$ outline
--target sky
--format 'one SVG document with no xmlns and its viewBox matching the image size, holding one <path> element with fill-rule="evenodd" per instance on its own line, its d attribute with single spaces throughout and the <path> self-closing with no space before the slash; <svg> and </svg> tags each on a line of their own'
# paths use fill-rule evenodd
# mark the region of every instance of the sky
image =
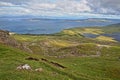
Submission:
<svg viewBox="0 0 120 80">
<path fill-rule="evenodd" d="M 49 17 L 66 18 L 109 18 L 120 19 L 120 0 L 0 0 L 0 16 L 44 16 Z"/>
</svg>

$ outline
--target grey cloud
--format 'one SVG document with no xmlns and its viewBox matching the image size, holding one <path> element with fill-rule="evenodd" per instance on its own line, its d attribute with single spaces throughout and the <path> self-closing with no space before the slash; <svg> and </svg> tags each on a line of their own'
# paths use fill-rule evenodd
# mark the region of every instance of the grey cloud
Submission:
<svg viewBox="0 0 120 80">
<path fill-rule="evenodd" d="M 24 4 L 26 2 L 32 1 L 30 0 L 0 0 L 2 2 L 6 2 L 19 5 L 20 4 Z"/>
<path fill-rule="evenodd" d="M 18 6 L 22 8 L 23 12 L 25 11 L 26 12 L 30 14 L 36 14 L 36 13 L 41 15 L 44 14 L 48 15 L 49 14 L 54 13 L 63 15 L 66 14 L 73 14 L 71 15 L 83 13 L 99 14 L 117 15 L 120 15 L 120 0 L 0 0 L 0 2 L 4 2 L 2 3 L 0 3 L 0 6 L 13 6 L 11 5 L 18 7 Z M 5 12 L 5 10 L 2 11 Z M 1 11 L 0 13 L 2 13 Z"/>
<path fill-rule="evenodd" d="M 86 0 L 88 1 L 90 6 L 91 6 L 94 11 L 94 12 L 106 14 L 120 14 L 120 0 Z"/>
</svg>

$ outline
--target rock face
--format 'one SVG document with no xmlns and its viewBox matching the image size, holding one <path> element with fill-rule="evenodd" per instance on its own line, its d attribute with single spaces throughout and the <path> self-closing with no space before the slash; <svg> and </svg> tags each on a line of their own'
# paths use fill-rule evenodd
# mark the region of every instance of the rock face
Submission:
<svg viewBox="0 0 120 80">
<path fill-rule="evenodd" d="M 25 44 L 23 44 L 19 42 L 12 37 L 11 36 L 9 32 L 9 31 L 0 30 L 0 43 L 10 46 L 17 48 L 18 48 L 27 52 L 33 53 L 30 51 L 32 50 L 30 50 L 27 48 L 26 48 Z"/>
<path fill-rule="evenodd" d="M 19 47 L 20 45 L 15 39 L 11 37 L 8 31 L 6 31 L 0 30 L 0 43 L 8 45 L 15 47 Z"/>
<path fill-rule="evenodd" d="M 0 30 L 0 41 L 1 43 L 5 43 L 6 40 L 9 36 L 9 32 L 7 31 Z"/>
</svg>

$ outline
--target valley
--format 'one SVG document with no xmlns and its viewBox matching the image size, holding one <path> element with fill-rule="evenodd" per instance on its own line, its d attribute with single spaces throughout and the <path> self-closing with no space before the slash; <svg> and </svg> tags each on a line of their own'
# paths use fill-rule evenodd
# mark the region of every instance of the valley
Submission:
<svg viewBox="0 0 120 80">
<path fill-rule="evenodd" d="M 113 24 L 115 25 L 111 25 L 104 27 L 82 27 L 84 28 L 78 27 L 74 28 L 66 29 L 60 32 L 52 34 L 43 34 L 39 35 L 33 34 L 10 34 L 7 38 L 7 39 L 12 41 L 13 42 L 4 41 L 6 40 L 6 36 L 5 35 L 5 40 L 1 39 L 0 48 L 0 65 L 1 63 L 0 70 L 0 80 L 52 80 L 119 80 L 120 78 L 119 73 L 120 75 L 120 41 L 119 37 L 120 33 L 120 24 Z M 42 72 L 38 72 L 25 70 L 18 71 L 17 72 L 16 67 L 21 64 L 30 64 L 33 69 L 41 67 L 43 70 Z M 25 59 L 27 58 L 31 58 L 34 60 Z M 110 35 L 105 35 L 108 34 Z"/>
</svg>

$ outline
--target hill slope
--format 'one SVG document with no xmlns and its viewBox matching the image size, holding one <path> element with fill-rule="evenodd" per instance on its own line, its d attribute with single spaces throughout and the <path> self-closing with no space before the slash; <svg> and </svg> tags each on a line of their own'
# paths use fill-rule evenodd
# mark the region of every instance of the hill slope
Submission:
<svg viewBox="0 0 120 80">
<path fill-rule="evenodd" d="M 0 44 L 0 65 L 1 63 L 0 70 L 0 80 L 62 80 L 60 79 L 64 80 L 73 79 L 75 78 L 71 77 L 65 72 L 63 70 L 63 73 L 61 69 L 60 71 L 58 67 L 58 69 L 55 67 L 47 63 L 43 62 L 42 61 L 40 56 L 33 54 L 29 54 L 24 52 L 17 49 L 11 48 Z M 38 72 L 26 70 L 20 70 L 22 71 L 16 70 L 16 67 L 21 64 L 29 64 L 32 68 L 33 70 L 37 68 L 41 68 L 39 67 L 43 68 L 43 72 Z M 39 59 L 39 61 L 35 61 L 27 60 L 24 58 L 31 57 L 29 56 Z M 66 73 L 65 75 L 63 74 Z M 57 77 L 54 77 L 55 76 Z"/>
<path fill-rule="evenodd" d="M 120 42 L 115 40 L 111 37 L 103 35 L 103 34 L 108 33 L 113 33 L 118 31 L 119 33 L 119 27 L 113 28 L 115 27 L 110 27 L 111 29 L 107 31 L 107 27 L 101 27 L 99 28 L 93 27 L 91 28 L 80 28 L 68 29 L 60 32 L 60 33 L 49 35 L 20 35 L 16 34 L 12 35 L 8 35 L 7 37 L 3 36 L 3 38 L 2 39 L 0 35 L 1 41 L 0 46 L 0 65 L 1 63 L 0 70 L 0 80 L 120 80 L 120 75 L 119 77 L 120 71 Z M 25 49 L 30 50 L 33 52 L 31 53 L 27 53 L 18 49 L 14 48 L 16 47 L 11 44 L 14 44 L 14 41 L 18 44 L 22 44 L 23 45 Z M 16 70 L 17 65 L 18 66 L 22 64 L 28 64 L 32 67 L 33 71 L 26 70 Z M 97 38 L 86 37 L 84 34 L 92 34 L 97 35 Z M 13 42 L 7 46 L 6 46 L 2 44 L 1 43 L 4 43 L 8 45 L 9 41 L 8 44 L 6 41 L 13 40 Z M 42 68 L 43 70 L 42 72 L 38 72 L 34 71 L 37 68 Z M 34 58 L 38 60 L 32 60 L 28 58 Z M 12 46 L 14 47 L 10 47 L 10 45 Z"/>
<path fill-rule="evenodd" d="M 39 55 L 31 54 L 26 53 L 17 49 L 11 48 L 6 46 L 0 45 L 0 65 L 1 63 L 0 70 L 0 80 L 70 80 L 68 79 L 73 80 L 118 80 L 120 79 L 119 75 L 120 71 L 119 57 L 117 56 L 120 56 L 120 53 L 116 51 L 120 51 L 120 48 L 118 47 L 114 47 L 109 50 L 113 53 L 109 54 L 106 54 L 108 51 L 105 50 L 103 57 L 83 57 L 79 58 L 75 57 L 64 58 L 60 59 L 51 57 L 41 57 L 43 58 L 49 61 L 50 62 L 46 62 L 42 61 L 40 56 Z M 43 72 L 39 72 L 23 70 L 20 71 L 16 70 L 16 67 L 21 64 L 29 64 L 32 68 L 33 70 L 37 68 L 43 68 Z M 65 68 L 61 68 L 52 64 L 51 63 L 52 60 L 55 64 L 56 63 L 62 64 L 60 65 L 67 67 L 64 69 Z M 33 57 L 37 59 L 40 61 L 28 60 L 25 59 L 29 57 Z"/>
</svg>

